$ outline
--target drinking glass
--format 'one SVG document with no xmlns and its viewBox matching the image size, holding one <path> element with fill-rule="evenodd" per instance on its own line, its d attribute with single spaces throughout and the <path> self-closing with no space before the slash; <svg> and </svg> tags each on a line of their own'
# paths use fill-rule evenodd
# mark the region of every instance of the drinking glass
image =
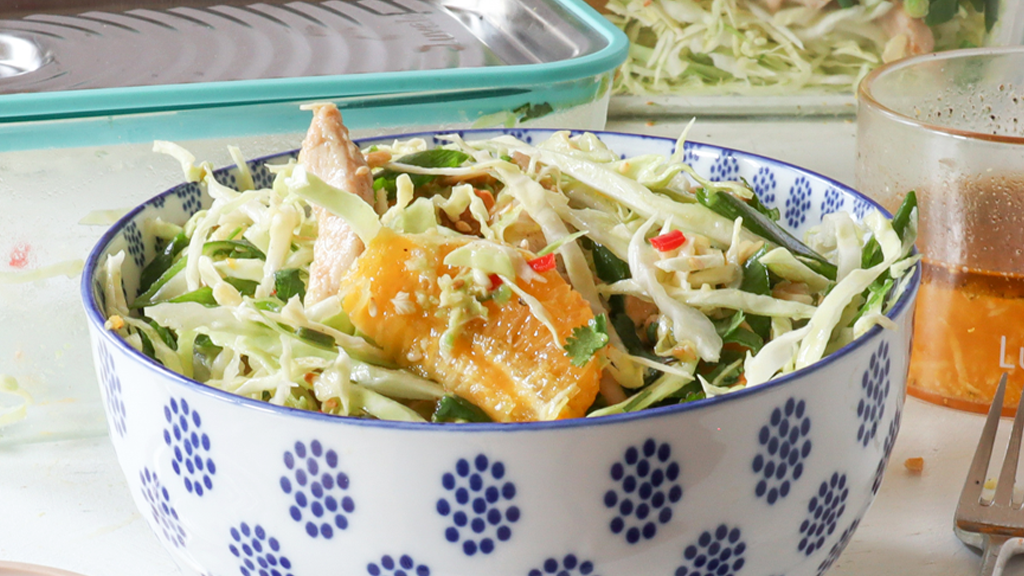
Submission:
<svg viewBox="0 0 1024 576">
<path fill-rule="evenodd" d="M 986 412 L 1001 374 L 1008 372 L 1007 411 L 1013 411 L 1024 386 L 1024 47 L 957 50 L 911 58 L 879 67 L 863 80 L 858 91 L 856 183 L 859 189 L 892 211 L 912 189 L 920 202 L 918 247 L 923 257 L 923 278 L 917 301 L 908 393 L 923 399 L 963 410 Z"/>
</svg>

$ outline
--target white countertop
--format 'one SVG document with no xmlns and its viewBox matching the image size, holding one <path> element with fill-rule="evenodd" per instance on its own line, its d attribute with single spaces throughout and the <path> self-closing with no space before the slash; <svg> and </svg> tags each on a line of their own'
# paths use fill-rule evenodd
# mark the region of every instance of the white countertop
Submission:
<svg viewBox="0 0 1024 576">
<path fill-rule="evenodd" d="M 133 505 L 107 436 L 95 436 L 77 439 L 0 444 L 0 561 L 43 564 L 91 576 L 197 576 L 176 566 Z M 950 576 L 974 574 L 980 567 L 979 556 L 958 541 L 951 528 L 955 504 L 984 420 L 980 415 L 962 413 L 908 398 L 902 425 L 885 479 L 875 502 L 829 576 L 906 575 Z M 750 122 L 701 120 L 695 127 L 690 138 L 774 157 L 805 167 L 849 184 L 854 180 L 855 128 L 853 121 L 811 119 Z M 677 136 L 684 122 L 611 121 L 608 130 Z M 924 458 L 924 472 L 911 474 L 902 463 L 912 457 Z M 1005 575 L 1024 575 L 1024 561 L 1011 562 Z M 996 451 L 1003 450 L 1010 423 L 1004 421 Z"/>
</svg>

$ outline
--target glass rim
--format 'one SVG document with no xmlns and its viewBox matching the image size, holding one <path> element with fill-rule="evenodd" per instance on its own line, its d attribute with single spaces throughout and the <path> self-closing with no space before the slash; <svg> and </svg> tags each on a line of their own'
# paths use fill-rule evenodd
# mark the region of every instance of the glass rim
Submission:
<svg viewBox="0 0 1024 576">
<path fill-rule="evenodd" d="M 944 126 L 916 119 L 896 111 L 879 101 L 872 93 L 873 84 L 882 77 L 901 70 L 937 61 L 945 61 L 987 56 L 1018 55 L 1024 60 L 1024 46 L 1010 46 L 1008 47 L 988 47 L 952 50 L 915 56 L 890 62 L 873 70 L 861 80 L 857 89 L 858 106 L 873 109 L 892 120 L 900 123 L 943 135 L 986 142 L 1024 146 L 1024 137 L 992 134 Z"/>
</svg>

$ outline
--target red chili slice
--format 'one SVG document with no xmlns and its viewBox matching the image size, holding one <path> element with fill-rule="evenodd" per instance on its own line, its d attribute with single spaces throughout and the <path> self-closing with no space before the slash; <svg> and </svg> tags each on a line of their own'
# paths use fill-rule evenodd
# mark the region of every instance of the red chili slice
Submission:
<svg viewBox="0 0 1024 576">
<path fill-rule="evenodd" d="M 680 230 L 673 230 L 667 233 L 651 238 L 650 242 L 653 247 L 660 252 L 667 252 L 675 249 L 679 247 L 687 240 Z"/>
<path fill-rule="evenodd" d="M 503 280 L 501 278 L 498 274 L 491 274 L 488 278 L 490 282 L 490 289 L 495 290 L 503 284 Z"/>
<path fill-rule="evenodd" d="M 554 269 L 556 265 L 555 254 L 550 252 L 549 254 L 527 261 L 528 265 L 536 272 L 541 273 Z"/>
</svg>

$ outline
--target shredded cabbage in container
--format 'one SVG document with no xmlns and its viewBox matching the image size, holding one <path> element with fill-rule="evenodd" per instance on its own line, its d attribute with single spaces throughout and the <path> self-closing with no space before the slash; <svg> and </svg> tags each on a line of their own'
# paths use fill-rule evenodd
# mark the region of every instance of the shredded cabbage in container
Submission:
<svg viewBox="0 0 1024 576">
<path fill-rule="evenodd" d="M 867 73 L 880 64 L 915 54 L 984 45 L 987 30 L 992 28 L 999 6 L 995 0 L 660 0 L 609 0 L 606 6 L 607 17 L 628 35 L 630 42 L 629 56 L 616 75 L 615 92 L 640 95 L 705 95 L 709 94 L 788 95 L 803 92 L 852 92 Z"/>
<path fill-rule="evenodd" d="M 536 341 L 575 366 L 589 366 L 601 372 L 600 391 L 585 413 L 592 417 L 693 401 L 755 386 L 814 363 L 876 326 L 895 327 L 885 314 L 904 291 L 918 257 L 912 255 L 917 216 L 913 192 L 892 221 L 873 210 L 859 223 L 845 213 L 831 214 L 801 242 L 776 225 L 778 211 L 765 208 L 745 182 L 712 182 L 681 161 L 682 137 L 673 156 L 645 155 L 622 159 L 595 135 L 559 132 L 535 146 L 509 136 L 473 142 L 449 135 L 444 146 L 430 150 L 421 138 L 376 146 L 364 153 L 387 153 L 391 160 L 374 172 L 380 205 L 360 204 L 353 194 L 333 188 L 295 162 L 271 167 L 276 176 L 272 188 L 255 189 L 247 169 L 240 171 L 237 190 L 217 183 L 211 169 L 174 144 L 161 142 L 155 148 L 180 160 L 188 180 L 200 182 L 214 201 L 181 226 L 160 220 L 149 221 L 143 231 L 159 240 L 157 257 L 143 270 L 139 296 L 127 299 L 122 289 L 123 252 L 108 257 L 101 270 L 108 328 L 164 367 L 216 388 L 269 403 L 344 416 L 410 421 L 487 421 L 492 407 L 475 405 L 411 366 L 412 356 L 396 358 L 354 326 L 340 296 L 303 304 L 319 226 L 311 206 L 317 204 L 344 218 L 368 248 L 385 237 L 461 243 L 442 263 L 458 274 L 434 278 L 440 295 L 436 302 L 404 286 L 389 303 L 398 315 L 428 306 L 446 324 L 437 339 L 437 354 L 451 354 L 473 328 L 492 320 L 498 305 L 518 301 L 537 322 Z M 555 272 L 577 292 L 592 318 L 566 338 L 555 328 L 564 311 L 548 307 L 527 288 L 555 279 Z M 569 385 L 538 418 L 556 418 L 574 391 Z"/>
</svg>

